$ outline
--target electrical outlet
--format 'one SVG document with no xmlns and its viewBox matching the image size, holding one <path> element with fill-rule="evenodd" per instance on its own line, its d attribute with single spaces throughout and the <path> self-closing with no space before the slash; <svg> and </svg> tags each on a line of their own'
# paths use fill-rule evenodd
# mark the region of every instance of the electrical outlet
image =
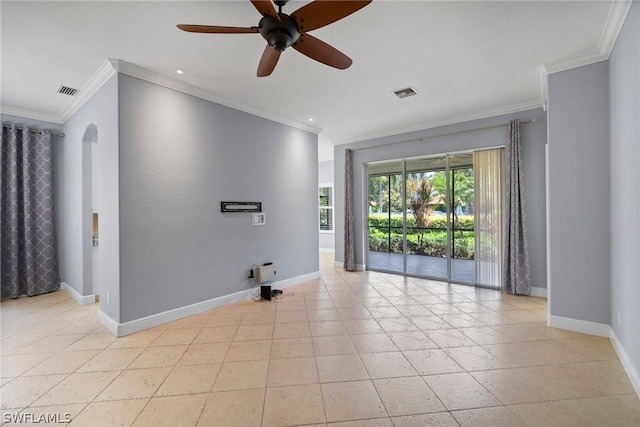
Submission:
<svg viewBox="0 0 640 427">
<path fill-rule="evenodd" d="M 254 270 L 252 268 L 249 272 L 249 274 L 248 278 L 251 279 L 255 278 L 254 274 Z"/>
</svg>

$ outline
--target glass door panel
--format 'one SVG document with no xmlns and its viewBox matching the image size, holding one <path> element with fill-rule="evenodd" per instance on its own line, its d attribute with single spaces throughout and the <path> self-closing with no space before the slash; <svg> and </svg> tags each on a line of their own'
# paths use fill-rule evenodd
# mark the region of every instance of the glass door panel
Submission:
<svg viewBox="0 0 640 427">
<path fill-rule="evenodd" d="M 434 157 L 368 165 L 368 246 L 367 265 L 369 269 L 460 283 L 476 284 L 476 273 L 474 255 L 475 240 L 474 217 L 474 180 L 473 157 L 470 153 Z"/>
<path fill-rule="evenodd" d="M 474 201 L 474 181 L 473 158 L 472 153 L 450 156 L 450 188 L 451 238 L 451 280 L 457 282 L 475 284 L 475 263 L 474 258 L 475 236 L 473 207 Z"/>
<path fill-rule="evenodd" d="M 399 273 L 404 273 L 404 212 L 403 197 L 404 192 L 403 177 L 403 162 L 394 162 L 390 163 L 368 165 L 368 246 L 367 265 L 369 269 Z"/>
<path fill-rule="evenodd" d="M 407 274 L 444 280 L 448 280 L 447 245 L 446 178 L 446 157 L 410 160 L 406 162 L 406 195 L 407 217 Z"/>
</svg>

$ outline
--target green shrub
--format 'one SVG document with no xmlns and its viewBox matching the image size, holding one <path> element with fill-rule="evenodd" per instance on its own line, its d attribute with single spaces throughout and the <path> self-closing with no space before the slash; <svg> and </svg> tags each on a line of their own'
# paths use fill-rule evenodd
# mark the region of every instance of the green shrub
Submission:
<svg viewBox="0 0 640 427">
<path fill-rule="evenodd" d="M 390 225 L 392 231 L 396 230 L 401 233 L 403 226 L 403 218 L 402 214 L 392 214 L 389 221 L 389 214 L 369 214 L 369 227 L 372 228 L 378 229 L 386 233 Z M 471 215 L 461 215 L 457 217 L 458 221 L 455 228 L 471 229 L 472 231 L 474 228 L 474 217 Z M 446 229 L 446 215 L 429 216 L 429 227 L 432 228 Z M 419 232 L 415 229 L 416 225 L 414 216 L 411 214 L 407 214 L 407 227 L 408 233 Z"/>
<path fill-rule="evenodd" d="M 429 229 L 416 229 L 415 217 L 411 214 L 407 214 L 407 248 L 408 254 L 412 254 L 439 257 L 445 257 L 447 253 L 446 222 L 446 215 L 429 216 Z M 369 214 L 369 250 L 383 252 L 402 253 L 403 214 L 392 214 L 389 218 L 389 214 Z M 461 215 L 456 218 L 457 222 L 452 236 L 453 242 L 453 257 L 464 259 L 474 259 L 475 239 L 473 231 L 459 231 L 460 228 L 474 230 L 474 217 L 470 215 Z"/>
</svg>

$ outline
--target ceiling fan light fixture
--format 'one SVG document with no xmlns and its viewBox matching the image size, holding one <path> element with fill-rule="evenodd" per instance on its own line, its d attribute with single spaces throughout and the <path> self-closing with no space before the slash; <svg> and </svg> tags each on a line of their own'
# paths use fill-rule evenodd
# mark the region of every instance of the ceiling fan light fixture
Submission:
<svg viewBox="0 0 640 427">
<path fill-rule="evenodd" d="M 300 35 L 297 24 L 291 17 L 285 14 L 279 14 L 279 20 L 270 16 L 264 16 L 261 20 L 259 24 L 260 33 L 267 42 L 269 46 L 273 47 L 277 51 L 281 52 L 294 43 L 300 38 Z"/>
<path fill-rule="evenodd" d="M 291 36 L 287 32 L 281 31 L 273 31 L 267 35 L 266 39 L 269 45 L 273 47 L 276 51 L 282 52 L 291 45 Z"/>
<path fill-rule="evenodd" d="M 344 18 L 370 4 L 372 0 L 347 0 L 335 1 L 315 0 L 302 6 L 290 15 L 282 12 L 282 7 L 287 4 L 288 0 L 250 0 L 262 17 L 257 26 L 247 27 L 235 27 L 208 25 L 186 24 L 177 24 L 178 29 L 188 32 L 216 34 L 242 34 L 259 33 L 267 42 L 258 66 L 257 77 L 265 77 L 271 75 L 277 63 L 281 53 L 290 46 L 300 53 L 314 60 L 337 69 L 343 70 L 351 66 L 352 60 L 343 53 L 326 43 L 308 34 L 309 31 L 326 26 Z M 273 6 L 278 6 L 278 10 Z"/>
</svg>

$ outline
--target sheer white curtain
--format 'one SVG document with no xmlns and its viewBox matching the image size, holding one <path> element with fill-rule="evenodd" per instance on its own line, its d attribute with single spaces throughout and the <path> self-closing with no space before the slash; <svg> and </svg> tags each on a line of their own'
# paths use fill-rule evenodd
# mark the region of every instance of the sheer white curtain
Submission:
<svg viewBox="0 0 640 427">
<path fill-rule="evenodd" d="M 503 184 L 502 171 L 503 148 L 494 149 L 475 151 L 473 160 L 475 180 L 474 186 L 475 202 L 474 210 L 475 216 L 476 242 L 475 240 L 476 280 L 478 285 L 497 289 L 501 289 L 501 277 L 502 271 L 501 267 L 503 240 L 502 205 Z"/>
</svg>

